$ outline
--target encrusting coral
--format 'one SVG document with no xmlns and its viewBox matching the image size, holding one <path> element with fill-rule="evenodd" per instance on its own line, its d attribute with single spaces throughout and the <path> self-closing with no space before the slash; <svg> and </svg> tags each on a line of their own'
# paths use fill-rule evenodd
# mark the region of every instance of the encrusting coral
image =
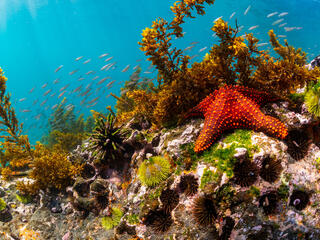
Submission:
<svg viewBox="0 0 320 240">
<path fill-rule="evenodd" d="M 261 104 L 276 100 L 276 99 L 263 92 L 240 86 L 229 86 L 227 85 L 215 91 L 198 104 L 198 105 L 187 113 L 186 117 L 201 115 L 205 116 L 205 121 L 204 126 L 196 142 L 194 150 L 196 152 L 200 152 L 206 149 L 226 130 L 240 128 L 248 128 L 257 131 L 262 131 L 273 136 L 283 139 L 287 136 L 287 128 L 282 122 L 270 116 L 263 114 L 259 108 Z"/>
</svg>

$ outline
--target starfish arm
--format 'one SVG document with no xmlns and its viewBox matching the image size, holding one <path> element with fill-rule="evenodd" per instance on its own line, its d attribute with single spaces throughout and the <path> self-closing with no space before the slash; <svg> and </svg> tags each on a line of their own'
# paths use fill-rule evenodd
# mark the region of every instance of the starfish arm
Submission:
<svg viewBox="0 0 320 240">
<path fill-rule="evenodd" d="M 214 101 L 217 94 L 218 94 L 219 90 L 215 90 L 215 91 L 202 100 L 197 106 L 189 110 L 184 116 L 185 119 L 192 117 L 203 116 L 212 102 Z"/>
<path fill-rule="evenodd" d="M 205 120 L 203 128 L 200 133 L 196 141 L 194 151 L 196 152 L 200 152 L 206 149 L 221 135 L 222 129 L 222 123 L 223 123 L 222 119 L 224 115 L 225 107 L 225 98 L 218 98 L 213 102 L 207 110 L 205 114 Z"/>
<path fill-rule="evenodd" d="M 249 128 L 255 131 L 261 131 L 274 137 L 278 138 L 283 139 L 287 136 L 288 132 L 288 131 L 284 123 L 283 123 L 279 120 L 271 116 L 263 114 L 256 103 L 249 100 L 241 103 L 243 112 L 242 113 L 243 116 L 242 121 L 242 125 L 246 125 Z"/>
<path fill-rule="evenodd" d="M 262 105 L 267 103 L 270 102 L 278 101 L 279 99 L 278 97 L 271 95 L 268 93 L 249 88 L 242 86 L 234 86 L 234 89 L 245 96 L 249 98 L 255 102 L 259 105 Z"/>
</svg>

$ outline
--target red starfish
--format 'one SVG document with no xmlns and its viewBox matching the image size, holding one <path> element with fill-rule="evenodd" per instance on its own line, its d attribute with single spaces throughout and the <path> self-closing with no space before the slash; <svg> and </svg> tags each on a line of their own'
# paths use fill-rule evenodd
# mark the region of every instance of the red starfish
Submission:
<svg viewBox="0 0 320 240">
<path fill-rule="evenodd" d="M 241 86 L 226 85 L 215 91 L 198 104 L 197 106 L 189 111 L 186 117 L 195 116 L 204 116 L 205 118 L 204 126 L 196 142 L 194 150 L 196 152 L 200 152 L 206 149 L 227 129 L 246 128 L 258 131 L 262 131 L 270 135 L 283 139 L 287 136 L 288 132 L 286 126 L 276 118 L 263 114 L 259 108 L 263 104 L 277 100 L 277 98 L 272 97 L 266 93 Z"/>
</svg>

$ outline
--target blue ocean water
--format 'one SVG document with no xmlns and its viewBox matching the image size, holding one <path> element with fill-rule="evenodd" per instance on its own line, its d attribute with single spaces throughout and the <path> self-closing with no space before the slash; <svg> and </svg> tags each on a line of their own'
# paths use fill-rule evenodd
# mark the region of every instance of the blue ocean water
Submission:
<svg viewBox="0 0 320 240">
<path fill-rule="evenodd" d="M 115 104 L 115 99 L 108 96 L 110 92 L 119 95 L 120 88 L 133 72 L 136 65 L 141 64 L 145 76 L 152 78 L 157 75 L 155 69 L 148 69 L 150 63 L 139 49 L 137 42 L 141 40 L 141 33 L 144 28 L 150 26 L 157 17 L 172 19 L 170 7 L 175 1 L 163 0 L 63 0 L 0 0 L 0 65 L 8 79 L 7 85 L 20 121 L 24 123 L 24 132 L 28 134 L 32 142 L 39 140 L 46 130 L 47 121 L 53 107 L 66 97 L 67 104 L 74 104 L 75 112 L 89 114 L 89 109 L 104 110 L 106 106 Z M 184 27 L 185 35 L 182 39 L 174 40 L 174 45 L 184 50 L 193 40 L 198 42 L 195 47 L 185 53 L 196 56 L 193 61 L 201 61 L 202 57 L 217 40 L 211 29 L 214 19 L 221 17 L 230 22 L 234 27 L 236 18 L 238 26 L 243 26 L 240 34 L 247 32 L 253 32 L 255 36 L 261 39 L 261 43 L 268 42 L 267 30 L 272 29 L 284 39 L 288 39 L 289 43 L 306 51 L 310 60 L 320 52 L 320 28 L 318 22 L 320 18 L 320 0 L 255 0 L 244 0 L 240 1 L 228 0 L 216 0 L 215 5 L 206 7 L 206 15 L 188 20 Z M 91 88 L 90 95 L 81 106 L 80 104 L 84 97 L 73 91 L 81 85 L 83 93 L 86 87 Z M 107 71 L 100 71 L 102 67 L 109 63 L 116 63 Z M 97 84 L 103 77 L 111 77 L 102 84 Z M 95 106 L 88 102 L 99 97 Z M 58 72 L 54 72 L 60 65 L 64 65 Z M 95 71 L 95 74 L 85 75 L 90 71 Z M 105 53 L 109 53 L 106 57 L 98 58 Z M 121 71 L 130 64 L 128 71 Z M 266 16 L 274 12 L 278 12 L 271 17 Z M 269 45 L 265 45 L 260 48 L 268 49 Z M 103 61 L 110 57 L 114 57 L 107 62 Z M 83 56 L 78 62 L 74 59 Z M 82 64 L 87 60 L 91 60 L 86 64 Z M 69 73 L 78 70 L 73 75 Z M 111 85 L 105 86 L 113 81 Z M 96 76 L 100 77 L 92 80 Z"/>
</svg>

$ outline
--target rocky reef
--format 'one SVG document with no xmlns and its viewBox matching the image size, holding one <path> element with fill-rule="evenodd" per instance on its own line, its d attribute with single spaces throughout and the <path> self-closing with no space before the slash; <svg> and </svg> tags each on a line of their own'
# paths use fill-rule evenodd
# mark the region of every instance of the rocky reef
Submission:
<svg viewBox="0 0 320 240">
<path fill-rule="evenodd" d="M 27 136 L 23 136 L 10 101 L 10 95 L 5 95 L 5 79 L 0 70 L 0 87 L 1 93 L 0 116 L 3 124 L 8 133 L 0 147 L 1 163 L 0 196 L 0 239 L 60 239 L 64 240 L 91 239 L 137 240 L 142 239 L 238 239 L 320 239 L 319 185 L 320 157 L 319 85 L 320 71 L 316 63 L 306 66 L 306 54 L 300 49 L 296 49 L 288 44 L 280 45 L 273 31 L 269 32 L 271 45 L 278 56 L 276 60 L 266 52 L 257 49 L 258 40 L 248 33 L 245 38 L 237 36 L 238 28 L 234 29 L 221 19 L 217 20 L 212 29 L 220 39 L 219 45 L 214 45 L 201 62 L 189 65 L 190 57 L 174 47 L 170 52 L 172 36 L 183 37 L 181 25 L 187 18 L 193 17 L 193 10 L 203 16 L 205 4 L 214 4 L 212 0 L 189 0 L 175 3 L 171 9 L 175 17 L 170 23 L 163 19 L 156 20 L 151 27 L 143 30 L 141 48 L 159 71 L 158 84 L 138 84 L 136 80 L 141 70 L 137 70 L 120 92 L 126 92 L 117 98 L 116 113 L 109 107 L 109 114 L 92 111 L 93 116 L 85 121 L 82 115 L 76 119 L 71 109 L 66 112 L 62 102 L 50 120 L 51 131 L 45 139 L 45 143 L 31 146 Z"/>
</svg>

